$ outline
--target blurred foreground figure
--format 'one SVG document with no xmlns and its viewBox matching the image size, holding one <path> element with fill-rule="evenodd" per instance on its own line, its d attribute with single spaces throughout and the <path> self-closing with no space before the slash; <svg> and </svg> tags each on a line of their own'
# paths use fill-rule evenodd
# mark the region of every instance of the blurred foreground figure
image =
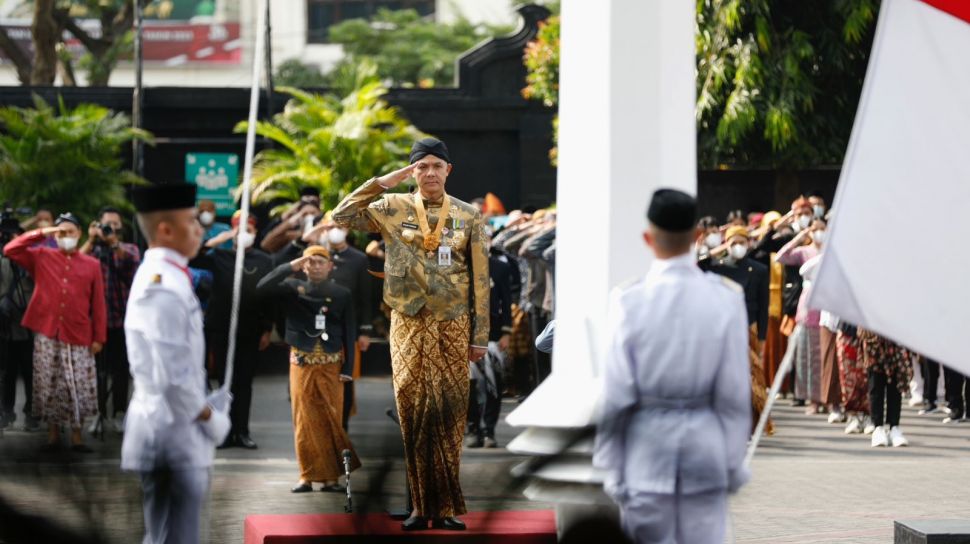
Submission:
<svg viewBox="0 0 970 544">
<path fill-rule="evenodd" d="M 206 397 L 205 351 L 202 311 L 194 291 L 187 263 L 199 250 L 203 231 L 195 213 L 195 185 L 175 184 L 136 188 L 133 196 L 138 222 L 149 244 L 132 285 L 124 324 L 134 389 L 126 419 L 122 455 L 122 470 L 139 472 L 142 483 L 146 532 L 144 544 L 199 542 L 200 517 L 209 484 L 215 446 L 226 438 L 230 425 L 228 416 L 230 396 L 221 389 Z"/>
<path fill-rule="evenodd" d="M 728 493 L 738 490 L 749 478 L 743 459 L 751 424 L 750 383 L 746 310 L 742 289 L 730 280 L 699 270 L 690 247 L 695 237 L 696 203 L 693 197 L 679 191 L 661 188 L 654 195 L 648 211 L 649 229 L 642 235 L 657 257 L 645 276 L 619 289 L 611 303 L 609 348 L 604 367 L 604 388 L 593 463 L 607 472 L 605 490 L 620 506 L 623 529 L 634 542 L 703 544 L 723 542 Z"/>
</svg>

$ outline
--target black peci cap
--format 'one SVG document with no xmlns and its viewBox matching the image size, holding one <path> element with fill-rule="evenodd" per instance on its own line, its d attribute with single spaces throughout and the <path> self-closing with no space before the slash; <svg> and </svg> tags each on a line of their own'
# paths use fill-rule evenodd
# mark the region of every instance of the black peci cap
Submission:
<svg viewBox="0 0 970 544">
<path fill-rule="evenodd" d="M 56 226 L 62 223 L 67 222 L 73 223 L 75 225 L 79 228 L 81 228 L 81 222 L 79 218 L 70 212 L 66 212 L 61 214 L 55 219 L 54 224 Z"/>
<path fill-rule="evenodd" d="M 309 186 L 303 186 L 300 191 L 300 197 L 306 197 L 308 196 L 313 197 L 320 197 L 320 191 L 317 187 Z"/>
<path fill-rule="evenodd" d="M 429 137 L 416 141 L 413 145 L 409 157 L 410 165 L 426 156 L 431 155 L 440 158 L 446 162 L 450 163 L 449 153 L 446 145 L 438 139 Z"/>
<path fill-rule="evenodd" d="M 647 211 L 647 217 L 650 223 L 663 230 L 670 232 L 685 232 L 695 228 L 697 211 L 696 199 L 683 191 L 672 189 L 659 189 L 654 193 Z"/>
<path fill-rule="evenodd" d="M 185 183 L 175 183 L 171 184 L 160 184 L 135 187 L 132 192 L 132 199 L 137 212 L 142 213 L 190 208 L 194 208 L 196 204 L 196 185 Z"/>
</svg>

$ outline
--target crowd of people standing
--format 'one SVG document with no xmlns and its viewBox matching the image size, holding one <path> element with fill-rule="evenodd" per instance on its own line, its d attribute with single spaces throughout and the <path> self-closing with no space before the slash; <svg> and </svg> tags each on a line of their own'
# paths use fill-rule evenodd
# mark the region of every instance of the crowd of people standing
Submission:
<svg viewBox="0 0 970 544">
<path fill-rule="evenodd" d="M 725 276 L 743 286 L 749 323 L 753 414 L 755 423 L 790 342 L 794 361 L 792 374 L 786 377 L 779 395 L 790 397 L 795 406 L 803 407 L 807 415 L 826 414 L 829 424 L 845 423 L 844 433 L 871 435 L 871 445 L 901 447 L 910 443 L 899 426 L 903 396 L 909 394 L 912 405 L 924 405 L 920 415 L 940 414 L 946 423 L 964 420 L 964 376 L 944 366 L 947 407 L 937 401 L 937 388 L 941 365 L 891 340 L 830 313 L 809 308 L 807 302 L 825 248 L 828 222 L 831 218 L 825 200 L 818 192 L 795 199 L 785 215 L 776 211 L 745 213 L 739 210 L 730 213 L 723 224 L 711 216 L 700 218 L 696 243 L 698 264 L 702 269 Z M 770 422 L 766 432 L 774 432 Z"/>
</svg>

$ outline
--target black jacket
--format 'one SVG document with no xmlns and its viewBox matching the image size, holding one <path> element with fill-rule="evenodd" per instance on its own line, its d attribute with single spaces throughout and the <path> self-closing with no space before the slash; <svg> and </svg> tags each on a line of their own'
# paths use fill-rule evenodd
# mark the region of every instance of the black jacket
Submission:
<svg viewBox="0 0 970 544">
<path fill-rule="evenodd" d="M 512 330 L 511 305 L 512 301 L 511 290 L 513 271 L 513 266 L 505 256 L 493 253 L 489 255 L 490 295 L 490 322 L 489 341 L 498 341 L 503 334 L 510 334 Z"/>
<path fill-rule="evenodd" d="M 748 320 L 749 324 L 756 323 L 758 338 L 763 341 L 766 337 L 769 301 L 769 269 L 764 265 L 747 257 L 734 264 L 727 264 L 722 262 L 709 264 L 706 268 L 712 272 L 728 278 L 741 285 L 744 291 Z"/>
<path fill-rule="evenodd" d="M 343 351 L 345 356 L 341 374 L 351 376 L 355 362 L 356 325 L 353 301 L 350 291 L 331 280 L 316 284 L 294 277 L 289 262 L 277 267 L 259 282 L 258 289 L 263 294 L 275 296 L 284 305 L 286 316 L 285 340 L 292 347 L 309 352 L 320 342 L 325 352 L 332 353 Z M 326 341 L 322 337 L 322 333 L 316 329 L 316 316 L 322 312 L 326 316 Z"/>
<path fill-rule="evenodd" d="M 237 337 L 250 338 L 272 329 L 273 320 L 272 301 L 256 291 L 259 280 L 272 270 L 272 260 L 269 255 L 257 249 L 251 249 L 246 252 L 244 257 Z M 221 332 L 228 331 L 231 312 L 232 296 L 235 261 L 235 251 L 217 248 L 208 250 L 190 263 L 192 267 L 211 271 L 213 275 L 212 289 L 205 315 L 205 329 L 210 332 Z"/>
<path fill-rule="evenodd" d="M 353 300 L 360 334 L 369 335 L 372 329 L 373 313 L 373 297 L 371 276 L 368 272 L 369 260 L 365 254 L 358 249 L 348 245 L 345 250 L 332 252 L 333 269 L 330 276 L 336 283 L 348 289 L 351 293 Z"/>
</svg>

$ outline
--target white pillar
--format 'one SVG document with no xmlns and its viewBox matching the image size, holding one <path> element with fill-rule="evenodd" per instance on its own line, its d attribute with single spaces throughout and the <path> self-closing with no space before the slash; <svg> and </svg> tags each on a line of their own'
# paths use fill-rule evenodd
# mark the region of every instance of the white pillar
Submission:
<svg viewBox="0 0 970 544">
<path fill-rule="evenodd" d="M 552 375 L 507 420 L 516 427 L 575 428 L 590 425 L 597 394 L 595 360 L 601 348 L 609 293 L 616 285 L 645 273 L 652 257 L 640 237 L 646 225 L 645 211 L 654 189 L 671 186 L 696 195 L 695 66 L 694 39 L 696 3 L 683 0 L 562 0 L 559 162 L 557 195 L 556 330 Z M 523 451 L 528 450 L 528 441 L 516 440 Z"/>
</svg>

